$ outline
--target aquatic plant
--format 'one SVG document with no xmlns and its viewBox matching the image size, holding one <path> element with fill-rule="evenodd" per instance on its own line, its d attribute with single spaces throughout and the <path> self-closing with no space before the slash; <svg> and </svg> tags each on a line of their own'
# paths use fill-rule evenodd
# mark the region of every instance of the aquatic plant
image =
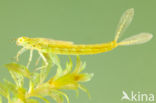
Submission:
<svg viewBox="0 0 156 103">
<path fill-rule="evenodd" d="M 36 97 L 41 99 L 46 103 L 51 103 L 45 97 L 49 96 L 50 97 L 54 99 L 57 103 L 63 103 L 65 98 L 68 103 L 69 103 L 69 99 L 67 94 L 61 90 L 73 90 L 78 91 L 78 89 L 80 89 L 88 93 L 89 96 L 88 90 L 83 87 L 81 82 L 86 82 L 90 80 L 92 78 L 93 74 L 85 73 L 81 72 L 85 69 L 85 63 L 82 63 L 79 56 L 77 56 L 76 65 L 77 66 L 73 67 L 73 63 L 70 57 L 69 56 L 69 61 L 66 62 L 66 65 L 64 69 L 62 67 L 59 59 L 56 55 L 44 54 L 48 62 L 48 66 L 39 70 L 34 70 L 31 72 L 26 66 L 13 62 L 5 65 L 5 67 L 9 70 L 10 74 L 14 81 L 14 83 L 5 79 L 4 79 L 2 83 L 0 83 L 0 94 L 8 100 L 8 103 L 39 103 L 39 100 L 31 97 Z M 56 74 L 51 77 L 52 78 L 47 78 L 51 68 L 52 69 L 56 67 L 55 66 L 57 67 Z M 25 79 L 26 77 L 29 81 L 29 84 L 27 88 L 24 87 Z M 2 103 L 2 99 L 0 99 L 0 103 Z M 41 64 L 44 65 L 44 63 Z"/>
</svg>

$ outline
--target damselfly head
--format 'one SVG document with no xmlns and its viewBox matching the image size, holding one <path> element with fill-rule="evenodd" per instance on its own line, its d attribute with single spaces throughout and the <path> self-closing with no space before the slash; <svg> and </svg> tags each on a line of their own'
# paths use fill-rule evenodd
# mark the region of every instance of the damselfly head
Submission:
<svg viewBox="0 0 156 103">
<path fill-rule="evenodd" d="M 23 46 L 26 42 L 28 38 L 29 37 L 25 37 L 23 36 L 16 39 L 16 44 L 19 45 Z"/>
</svg>

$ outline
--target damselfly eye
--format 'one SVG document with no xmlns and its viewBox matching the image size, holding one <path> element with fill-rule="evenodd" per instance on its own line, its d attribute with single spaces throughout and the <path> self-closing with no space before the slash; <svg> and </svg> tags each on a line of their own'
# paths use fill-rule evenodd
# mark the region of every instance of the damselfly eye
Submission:
<svg viewBox="0 0 156 103">
<path fill-rule="evenodd" d="M 18 38 L 16 43 L 19 44 L 23 43 L 24 40 L 23 37 L 19 37 L 21 38 Z"/>
<path fill-rule="evenodd" d="M 23 42 L 24 40 L 23 36 L 22 38 L 21 36 L 18 40 L 18 42 Z"/>
</svg>

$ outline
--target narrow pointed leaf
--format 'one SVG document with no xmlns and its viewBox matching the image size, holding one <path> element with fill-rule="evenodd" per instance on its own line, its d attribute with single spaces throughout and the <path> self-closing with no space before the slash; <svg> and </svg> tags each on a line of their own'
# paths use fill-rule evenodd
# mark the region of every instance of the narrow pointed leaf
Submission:
<svg viewBox="0 0 156 103">
<path fill-rule="evenodd" d="M 10 91 L 8 92 L 12 92 L 14 95 L 15 97 L 17 94 L 17 92 L 16 85 L 5 79 L 4 78 L 4 83 L 5 87 Z"/>
<path fill-rule="evenodd" d="M 26 103 L 38 103 L 40 102 L 34 99 L 28 99 L 27 98 Z"/>
<path fill-rule="evenodd" d="M 2 98 L 0 95 L 0 103 L 3 103 Z"/>
<path fill-rule="evenodd" d="M 5 65 L 8 69 L 10 71 L 12 71 L 20 74 L 28 78 L 32 77 L 31 76 L 31 73 L 29 71 L 25 66 L 17 64 L 13 62 L 14 63 L 10 63 Z"/>
<path fill-rule="evenodd" d="M 8 98 L 9 94 L 8 90 L 4 84 L 0 83 L 0 94 L 6 98 Z"/>
</svg>

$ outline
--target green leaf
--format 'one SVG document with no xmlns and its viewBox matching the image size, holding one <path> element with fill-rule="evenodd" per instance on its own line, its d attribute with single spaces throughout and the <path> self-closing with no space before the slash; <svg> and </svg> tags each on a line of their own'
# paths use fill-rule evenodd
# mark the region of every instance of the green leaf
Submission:
<svg viewBox="0 0 156 103">
<path fill-rule="evenodd" d="M 27 95 L 27 97 L 38 96 L 47 96 L 49 93 L 50 87 L 48 83 L 46 83 L 38 85 L 36 88 L 34 88 L 30 91 L 29 92 Z"/>
<path fill-rule="evenodd" d="M 17 64 L 13 62 L 14 63 L 10 63 L 5 65 L 6 67 L 6 69 L 7 67 L 13 79 L 18 87 L 22 87 L 24 83 L 24 77 L 22 76 L 28 77 L 26 78 L 31 78 L 31 74 L 25 66 Z"/>
<path fill-rule="evenodd" d="M 17 95 L 17 92 L 16 85 L 5 79 L 4 78 L 4 83 L 5 87 L 9 90 L 8 91 L 13 93 L 15 95 L 13 96 Z"/>
<path fill-rule="evenodd" d="M 51 89 L 51 97 L 59 103 L 63 103 L 63 98 L 62 97 L 63 95 L 66 99 L 67 103 L 70 103 L 68 95 L 65 94 L 65 93 L 55 89 Z M 61 97 L 61 95 L 62 95 L 62 96 Z M 59 98 L 59 96 L 60 96 L 60 97 Z M 59 101 L 61 102 L 58 102 Z"/>
<path fill-rule="evenodd" d="M 86 62 L 84 62 L 81 66 L 79 72 L 81 72 L 85 69 L 86 65 Z"/>
<path fill-rule="evenodd" d="M 73 64 L 71 58 L 69 56 L 69 62 L 66 62 L 66 67 L 64 71 L 63 70 L 64 74 L 65 75 L 71 72 Z"/>
<path fill-rule="evenodd" d="M 8 98 L 9 95 L 8 88 L 6 88 L 6 86 L 4 84 L 0 83 L 0 94 L 6 98 Z"/>
<path fill-rule="evenodd" d="M 48 101 L 45 97 L 37 95 L 33 97 L 36 97 L 43 100 L 45 103 L 50 103 L 49 100 Z M 33 103 L 29 101 L 30 102 L 25 102 L 28 103 Z M 34 103 L 39 103 L 35 101 L 34 101 Z"/>
<path fill-rule="evenodd" d="M 27 98 L 26 103 L 38 103 L 40 102 L 34 99 L 28 99 Z"/>
<path fill-rule="evenodd" d="M 83 86 L 79 84 L 79 88 L 83 91 L 88 94 L 89 99 L 91 99 L 91 96 L 88 90 Z"/>
<path fill-rule="evenodd" d="M 80 82 L 86 82 L 91 80 L 94 75 L 93 73 L 82 73 L 84 74 L 80 74 L 81 78 Z"/>
<path fill-rule="evenodd" d="M 2 103 L 2 97 L 0 95 L 0 103 Z"/>
<path fill-rule="evenodd" d="M 10 63 L 5 65 L 8 69 L 10 71 L 14 71 L 12 72 L 18 73 L 28 78 L 31 78 L 31 74 L 28 69 L 24 66 L 13 62 L 14 63 Z"/>
<path fill-rule="evenodd" d="M 17 97 L 21 100 L 25 100 L 25 98 L 26 90 L 23 88 L 17 88 Z"/>
<path fill-rule="evenodd" d="M 21 87 L 23 86 L 24 82 L 24 78 L 21 74 L 11 71 L 10 72 L 10 73 L 12 77 L 16 84 L 16 86 Z"/>
<path fill-rule="evenodd" d="M 79 73 L 80 71 L 80 70 L 82 63 L 79 56 L 77 56 L 76 65 L 74 70 L 73 73 Z"/>
<path fill-rule="evenodd" d="M 53 92 L 49 94 L 51 97 L 52 98 L 58 103 L 63 103 L 64 101 L 64 99 L 62 95 L 56 92 Z"/>
<path fill-rule="evenodd" d="M 57 55 L 55 54 L 50 53 L 49 55 L 52 61 L 55 65 L 60 66 L 60 61 Z"/>
</svg>

